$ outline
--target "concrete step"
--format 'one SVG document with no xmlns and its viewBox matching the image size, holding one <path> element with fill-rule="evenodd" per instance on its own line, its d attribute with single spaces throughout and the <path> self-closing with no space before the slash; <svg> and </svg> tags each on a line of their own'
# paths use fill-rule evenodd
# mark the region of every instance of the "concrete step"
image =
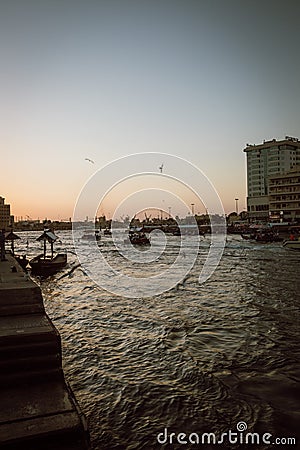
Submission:
<svg viewBox="0 0 300 450">
<path fill-rule="evenodd" d="M 47 342 L 45 346 L 43 342 L 38 344 L 27 342 L 26 344 L 21 346 L 21 348 L 15 345 L 11 347 L 9 345 L 4 348 L 0 348 L 0 386 L 7 386 L 13 383 L 19 384 L 21 383 L 25 383 L 29 380 L 34 378 L 37 383 L 45 377 L 56 376 L 62 374 L 62 363 L 61 348 L 57 344 L 57 342 Z"/>
<path fill-rule="evenodd" d="M 80 411 L 71 390 L 66 383 L 63 375 L 61 355 L 61 340 L 58 332 L 44 311 L 42 295 L 38 286 L 24 274 L 11 255 L 7 255 L 7 261 L 0 262 L 0 450 L 85 450 L 89 449 L 88 433 L 84 417 Z M 17 271 L 11 271 L 12 266 L 16 267 Z"/>
<path fill-rule="evenodd" d="M 26 280 L 23 273 L 17 273 L 17 278 L 18 282 L 17 284 L 6 281 L 1 283 L 0 296 L 0 316 L 9 316 L 17 314 L 27 314 L 40 313 L 44 312 L 44 307 L 41 292 L 38 286 L 30 280 Z"/>
<path fill-rule="evenodd" d="M 34 314 L 36 315 L 18 315 L 11 317 L 0 317 L 0 384 L 7 386 L 13 383 L 19 384 L 31 379 L 35 379 L 37 383 L 47 375 L 57 376 L 62 373 L 62 367 L 60 337 L 57 331 L 46 315 Z"/>
<path fill-rule="evenodd" d="M 26 391 L 22 388 L 17 389 L 13 387 L 4 391 L 0 391 L 1 399 L 0 424 L 0 448 L 15 449 L 28 449 L 32 450 L 39 449 L 51 449 L 55 450 L 68 448 L 76 450 L 86 448 L 87 440 L 87 433 L 78 414 L 74 400 L 67 386 L 60 382 L 34 384 L 28 385 Z"/>
<path fill-rule="evenodd" d="M 60 347 L 60 336 L 48 317 L 44 314 L 28 314 L 24 315 L 15 315 L 4 317 L 0 317 L 0 346 L 4 347 L 7 345 L 15 345 L 45 341 L 55 341 Z"/>
<path fill-rule="evenodd" d="M 25 304 L 11 304 L 11 305 L 0 303 L 0 316 L 9 316 L 14 315 L 27 314 L 42 313 L 44 310 L 42 305 L 38 303 L 29 303 L 29 302 Z"/>
<path fill-rule="evenodd" d="M 36 342 L 29 341 L 23 342 L 20 336 L 20 342 L 10 344 L 10 342 L 6 342 L 6 345 L 3 345 L 3 341 L 0 345 L 0 361 L 8 359 L 15 359 L 25 357 L 37 356 L 42 355 L 49 355 L 59 353 L 61 352 L 58 339 L 44 339 L 40 341 Z"/>
<path fill-rule="evenodd" d="M 39 383 L 42 381 L 40 380 L 52 382 L 56 380 L 63 380 L 63 369 L 58 367 L 53 369 L 47 368 L 47 371 L 40 368 L 32 370 L 25 372 L 4 373 L 0 374 L 0 382 L 3 387 L 7 388 L 13 386 L 17 387 L 22 386 L 25 390 L 29 384 L 34 383 Z"/>
<path fill-rule="evenodd" d="M 36 435 L 30 436 L 17 441 L 4 444 L 0 446 L 1 450 L 90 450 L 90 445 L 88 436 L 79 430 L 70 429 L 69 431 L 63 430 L 59 434 L 58 432 L 41 434 L 40 436 Z M 68 417 L 64 415 L 64 419 L 68 419 Z M 58 424 L 62 419 L 58 418 Z M 53 429 L 55 426 L 55 422 L 53 422 Z"/>
<path fill-rule="evenodd" d="M 0 379 L 3 374 L 7 375 L 12 374 L 15 372 L 21 373 L 32 372 L 37 370 L 41 370 L 44 372 L 48 370 L 55 369 L 61 367 L 61 358 L 59 354 L 48 355 L 47 354 L 43 356 L 32 356 L 30 357 L 26 356 L 22 358 L 12 358 L 4 360 L 0 360 Z"/>
</svg>

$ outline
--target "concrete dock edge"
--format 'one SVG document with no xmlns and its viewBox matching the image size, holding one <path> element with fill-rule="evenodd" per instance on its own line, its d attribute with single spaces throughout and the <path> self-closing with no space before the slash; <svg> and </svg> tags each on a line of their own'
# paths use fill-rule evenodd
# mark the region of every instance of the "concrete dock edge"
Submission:
<svg viewBox="0 0 300 450">
<path fill-rule="evenodd" d="M 7 253 L 5 261 L 0 261 L 0 445 L 0 449 L 15 450 L 86 450 L 90 448 L 88 430 L 85 418 L 78 405 L 71 389 L 65 380 L 62 365 L 62 355 L 60 335 L 45 311 L 41 291 L 39 287 L 22 269 L 11 255 Z"/>
</svg>

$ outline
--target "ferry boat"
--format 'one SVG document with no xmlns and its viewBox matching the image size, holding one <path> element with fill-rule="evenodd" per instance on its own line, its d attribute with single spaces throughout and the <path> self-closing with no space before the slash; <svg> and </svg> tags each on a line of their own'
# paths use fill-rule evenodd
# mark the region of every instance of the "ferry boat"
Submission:
<svg viewBox="0 0 300 450">
<path fill-rule="evenodd" d="M 38 275 L 45 277 L 52 275 L 64 267 L 67 263 L 67 253 L 59 253 L 52 256 L 39 255 L 30 260 L 29 264 L 31 267 L 31 273 Z"/>
<path fill-rule="evenodd" d="M 96 240 L 97 242 L 101 240 L 101 236 L 99 230 L 95 230 L 95 232 L 93 233 L 89 233 L 87 232 L 83 234 L 81 238 L 82 240 L 91 241 Z"/>
<path fill-rule="evenodd" d="M 150 242 L 150 240 L 143 231 L 142 229 L 135 228 L 129 230 L 129 240 L 132 245 L 136 245 L 147 246 L 151 245 Z"/>
<path fill-rule="evenodd" d="M 52 275 L 64 267 L 67 263 L 67 253 L 62 253 L 54 254 L 53 247 L 54 243 L 57 239 L 57 237 L 52 230 L 45 230 L 41 236 L 36 240 L 44 242 L 44 252 L 30 260 L 29 264 L 31 268 L 31 272 L 36 275 L 39 275 L 45 277 Z M 49 256 L 46 255 L 46 242 L 50 243 L 51 249 L 51 255 Z"/>
<path fill-rule="evenodd" d="M 112 236 L 112 234 L 111 229 L 107 228 L 105 228 L 103 232 L 104 236 Z"/>
<path fill-rule="evenodd" d="M 300 250 L 300 238 L 296 239 L 292 239 L 286 240 L 283 242 L 283 247 L 290 249 L 296 250 Z"/>
</svg>

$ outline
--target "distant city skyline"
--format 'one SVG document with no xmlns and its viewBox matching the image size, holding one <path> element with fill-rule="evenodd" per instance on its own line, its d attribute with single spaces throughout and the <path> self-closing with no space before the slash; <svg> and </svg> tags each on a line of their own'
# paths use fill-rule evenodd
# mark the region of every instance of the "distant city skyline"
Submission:
<svg viewBox="0 0 300 450">
<path fill-rule="evenodd" d="M 41 2 L 36 0 L 13 0 L 1 4 L 0 26 L 1 84 L 1 164 L 0 193 L 11 206 L 13 216 L 69 221 L 81 190 L 96 170 L 123 156 L 141 152 L 164 152 L 182 157 L 199 167 L 212 182 L 220 196 L 227 214 L 235 210 L 237 198 L 239 211 L 246 210 L 246 159 L 243 150 L 247 143 L 257 144 L 270 139 L 282 139 L 287 135 L 300 138 L 299 41 L 298 21 L 300 6 L 298 1 L 214 0 L 209 2 L 189 0 L 184 2 L 173 0 L 141 2 L 133 0 Z M 191 198 L 186 200 L 188 204 L 194 203 L 194 211 L 202 213 L 204 209 Z M 105 206 L 102 214 L 113 214 L 114 204 Z M 155 170 L 159 173 L 163 161 L 158 158 Z M 181 212 L 166 203 L 166 212 L 170 206 L 174 215 Z M 149 206 L 138 202 L 137 211 Z"/>
</svg>

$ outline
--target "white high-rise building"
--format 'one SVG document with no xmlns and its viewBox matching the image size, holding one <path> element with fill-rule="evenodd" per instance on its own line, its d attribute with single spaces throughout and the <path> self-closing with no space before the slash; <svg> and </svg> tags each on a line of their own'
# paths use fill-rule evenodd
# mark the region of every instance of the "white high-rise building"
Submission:
<svg viewBox="0 0 300 450">
<path fill-rule="evenodd" d="M 299 139 L 286 136 L 284 140 L 278 141 L 274 139 L 270 141 L 264 141 L 262 144 L 254 145 L 247 144 L 244 150 L 247 157 L 247 208 L 250 220 L 266 220 L 269 216 L 269 178 L 277 174 L 287 173 L 296 166 L 300 164 L 300 143 Z"/>
</svg>

